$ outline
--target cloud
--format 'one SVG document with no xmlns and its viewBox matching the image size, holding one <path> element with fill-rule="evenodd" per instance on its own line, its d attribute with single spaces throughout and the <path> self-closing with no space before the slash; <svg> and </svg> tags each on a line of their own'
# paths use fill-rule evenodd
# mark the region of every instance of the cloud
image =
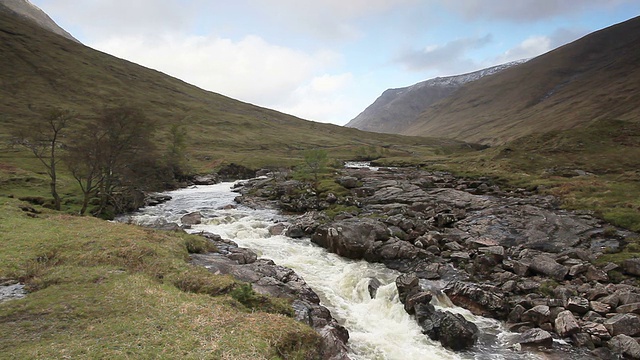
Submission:
<svg viewBox="0 0 640 360">
<path fill-rule="evenodd" d="M 496 58 L 492 63 L 503 63 L 523 59 L 532 58 L 538 56 L 577 39 L 585 35 L 589 31 L 577 29 L 558 28 L 548 36 L 537 35 L 529 37 L 520 43 L 515 47 L 508 50 Z"/>
<path fill-rule="evenodd" d="M 270 44 L 257 36 L 247 36 L 239 41 L 211 36 L 200 36 L 171 34 L 152 37 L 141 36 L 127 37 L 115 37 L 91 45 L 103 51 L 161 71 L 208 90 L 264 106 L 278 104 L 281 99 L 297 89 L 301 83 L 309 81 L 319 72 L 325 71 L 340 59 L 340 55 L 327 50 L 308 53 Z"/>
<path fill-rule="evenodd" d="M 396 58 L 395 62 L 402 64 L 408 69 L 413 71 L 436 70 L 441 73 L 448 73 L 452 74 L 467 71 L 475 67 L 475 63 L 467 56 L 470 51 L 481 48 L 492 41 L 492 36 L 489 34 L 482 37 L 463 38 L 454 40 L 442 45 L 433 45 L 421 50 L 412 50 L 406 51 Z"/>
<path fill-rule="evenodd" d="M 445 6 L 451 10 L 461 15 L 468 20 L 488 19 L 514 21 L 534 21 L 564 15 L 572 15 L 587 10 L 599 7 L 611 7 L 625 3 L 631 3 L 636 0 L 526 0 L 458 0 L 454 1 L 434 1 Z"/>
</svg>

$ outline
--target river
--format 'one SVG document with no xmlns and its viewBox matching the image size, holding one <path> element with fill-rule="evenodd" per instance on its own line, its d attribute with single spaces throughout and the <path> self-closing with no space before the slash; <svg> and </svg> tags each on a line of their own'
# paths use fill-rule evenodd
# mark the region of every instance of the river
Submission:
<svg viewBox="0 0 640 360">
<path fill-rule="evenodd" d="M 222 183 L 214 185 L 194 187 L 168 192 L 172 200 L 156 206 L 145 208 L 131 215 L 132 222 L 142 225 L 163 221 L 179 223 L 182 215 L 199 210 L 204 218 L 202 224 L 193 226 L 188 232 L 206 231 L 234 241 L 240 246 L 252 249 L 261 257 L 272 259 L 275 263 L 292 268 L 312 287 L 332 314 L 349 332 L 350 357 L 355 360 L 391 359 L 539 359 L 536 355 L 512 351 L 506 341 L 509 336 L 497 321 L 475 316 L 461 308 L 452 306 L 445 298 L 436 305 L 461 314 L 478 325 L 481 330 L 479 345 L 472 351 L 461 353 L 451 352 L 422 334 L 420 327 L 404 310 L 398 298 L 394 279 L 400 274 L 381 265 L 345 259 L 328 252 L 305 239 L 293 239 L 282 235 L 272 236 L 267 229 L 275 223 L 285 221 L 286 217 L 273 210 L 257 210 L 235 205 L 234 198 L 238 195 L 231 190 L 234 183 Z M 374 299 L 370 298 L 367 287 L 370 279 L 376 277 L 382 284 Z"/>
</svg>

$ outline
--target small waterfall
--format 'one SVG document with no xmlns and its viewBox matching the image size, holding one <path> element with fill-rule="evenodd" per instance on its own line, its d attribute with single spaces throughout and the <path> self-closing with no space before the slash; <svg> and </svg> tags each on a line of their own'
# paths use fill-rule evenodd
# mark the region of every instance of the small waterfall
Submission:
<svg viewBox="0 0 640 360">
<path fill-rule="evenodd" d="M 444 293 L 434 298 L 438 307 L 461 314 L 481 327 L 481 345 L 477 351 L 462 353 L 451 352 L 422 334 L 421 329 L 414 319 L 406 313 L 398 298 L 395 280 L 399 273 L 380 264 L 344 259 L 317 246 L 306 239 L 294 239 L 281 235 L 271 236 L 268 229 L 272 224 L 286 219 L 273 210 L 254 210 L 242 207 L 228 208 L 236 195 L 230 189 L 233 183 L 223 183 L 217 185 L 189 188 L 166 193 L 172 196 L 172 201 L 144 209 L 130 216 L 133 223 L 148 224 L 163 219 L 169 222 L 178 222 L 182 215 L 199 210 L 203 216 L 203 223 L 188 230 L 195 233 L 203 231 L 214 233 L 255 251 L 259 256 L 271 259 L 278 264 L 292 268 L 316 291 L 322 302 L 350 333 L 350 357 L 355 360 L 458 359 L 533 359 L 538 357 L 510 351 L 503 343 L 504 331 L 497 321 L 475 316 L 463 309 L 453 306 Z M 381 282 L 374 299 L 369 295 L 368 286 L 373 277 Z"/>
</svg>

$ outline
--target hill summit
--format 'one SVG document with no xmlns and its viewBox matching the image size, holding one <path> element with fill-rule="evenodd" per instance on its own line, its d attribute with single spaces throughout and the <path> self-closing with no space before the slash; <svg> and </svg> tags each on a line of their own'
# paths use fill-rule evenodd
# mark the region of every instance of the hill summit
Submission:
<svg viewBox="0 0 640 360">
<path fill-rule="evenodd" d="M 6 8 L 20 16 L 32 22 L 45 29 L 74 41 L 80 42 L 65 30 L 59 26 L 42 10 L 27 0 L 0 0 L 0 4 L 5 6 Z"/>
<path fill-rule="evenodd" d="M 496 74 L 510 67 L 521 64 L 527 60 L 519 60 L 460 75 L 433 78 L 407 87 L 391 89 L 387 90 L 360 114 L 349 122 L 345 126 L 367 131 L 383 133 L 402 133 L 414 124 L 419 115 L 431 105 L 449 96 L 466 84 L 484 77 Z"/>
</svg>

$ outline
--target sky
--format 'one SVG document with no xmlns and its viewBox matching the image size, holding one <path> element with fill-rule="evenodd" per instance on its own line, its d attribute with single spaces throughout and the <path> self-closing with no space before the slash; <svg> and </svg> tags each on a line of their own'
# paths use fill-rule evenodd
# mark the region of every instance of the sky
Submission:
<svg viewBox="0 0 640 360">
<path fill-rule="evenodd" d="M 274 109 L 306 119 L 343 125 L 358 115 L 386 89 L 408 86 L 434 77 L 462 74 L 510 61 L 537 56 L 595 31 L 640 15 L 640 0 L 270 0 L 30 0 L 85 45 L 176 77 L 202 88 L 246 102 Z"/>
</svg>

